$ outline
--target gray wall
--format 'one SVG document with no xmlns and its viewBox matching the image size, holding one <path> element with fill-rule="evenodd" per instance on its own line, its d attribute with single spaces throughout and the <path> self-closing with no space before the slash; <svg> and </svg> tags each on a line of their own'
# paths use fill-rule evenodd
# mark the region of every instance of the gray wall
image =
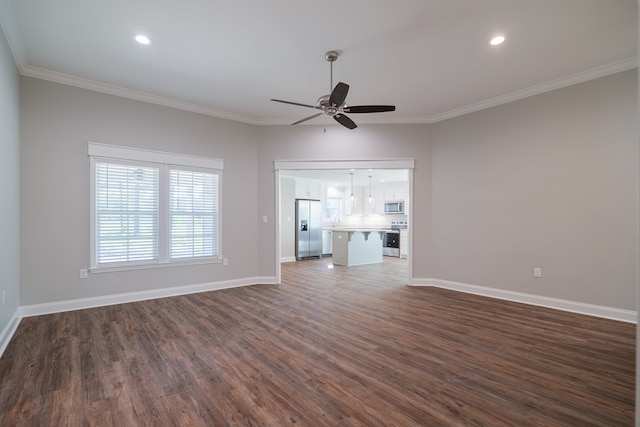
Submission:
<svg viewBox="0 0 640 427">
<path fill-rule="evenodd" d="M 19 110 L 20 106 L 19 75 L 3 33 L 0 30 L 0 292 L 5 291 L 5 304 L 0 300 L 0 332 L 4 330 L 13 315 L 17 312 L 20 301 L 20 169 L 20 125 Z"/>
<path fill-rule="evenodd" d="M 439 123 L 433 126 L 433 277 L 442 279 L 631 310 L 635 310 L 636 232 L 638 176 L 637 77 L 635 69 Z M 538 280 L 532 277 L 532 267 L 542 267 L 544 276 Z"/>
<path fill-rule="evenodd" d="M 363 125 L 353 132 L 337 126 L 320 126 L 251 126 L 29 78 L 22 78 L 21 170 L 22 248 L 21 288 L 23 305 L 249 277 L 273 277 L 280 254 L 276 254 L 276 212 L 274 160 L 416 159 L 413 200 L 414 214 L 413 277 L 442 279 L 624 309 L 635 309 L 635 244 L 637 188 L 636 70 L 603 78 L 432 125 Z M 98 274 L 81 281 L 77 270 L 88 267 L 89 220 L 87 141 L 214 157 L 224 159 L 222 248 L 230 266 L 212 265 Z M 543 279 L 534 279 L 530 275 L 532 267 L 543 267 Z"/>
<path fill-rule="evenodd" d="M 274 160 L 360 160 L 412 158 L 416 159 L 415 172 L 415 189 L 413 197 L 415 222 L 414 232 L 417 237 L 414 243 L 415 252 L 420 262 L 414 265 L 414 277 L 429 277 L 431 259 L 430 255 L 431 211 L 431 148 L 428 125 L 363 125 L 352 131 L 335 125 L 325 127 L 316 125 L 302 126 L 262 126 L 259 131 L 260 143 L 258 147 L 258 187 L 260 215 L 275 216 L 275 183 Z M 274 251 L 276 238 L 274 226 L 260 227 L 259 242 L 259 267 L 260 275 L 271 276 L 275 275 L 276 257 Z"/>
<path fill-rule="evenodd" d="M 257 276 L 256 236 L 257 232 L 257 128 L 252 126 L 30 78 L 22 78 L 21 129 L 22 233 L 21 304 L 25 305 L 212 282 Z M 88 279 L 79 279 L 79 269 L 89 266 L 89 161 L 87 154 L 87 141 L 224 159 L 225 168 L 222 180 L 222 212 L 221 247 L 223 256 L 229 257 L 229 265 L 214 264 L 95 274 L 90 274 Z"/>
</svg>

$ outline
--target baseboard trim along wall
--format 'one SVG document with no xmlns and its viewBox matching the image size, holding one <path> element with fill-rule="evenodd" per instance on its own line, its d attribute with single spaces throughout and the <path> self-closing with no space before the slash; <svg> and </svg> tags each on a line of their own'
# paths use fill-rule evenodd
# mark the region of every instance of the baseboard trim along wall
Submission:
<svg viewBox="0 0 640 427">
<path fill-rule="evenodd" d="M 192 285 L 182 286 L 160 289 L 87 298 L 28 305 L 19 307 L 5 328 L 0 334 L 0 357 L 1 357 L 17 329 L 22 318 L 97 307 L 161 298 L 246 286 L 257 285 L 269 285 L 276 284 L 276 277 L 266 276 L 253 277 Z"/>
<path fill-rule="evenodd" d="M 21 319 L 20 312 L 21 314 L 20 308 L 17 308 L 14 314 L 11 318 L 8 323 L 0 334 L 0 357 L 1 357 L 8 345 L 15 332 L 16 331 Z"/>
<path fill-rule="evenodd" d="M 275 277 L 260 276 L 246 278 L 182 286 L 144 291 L 109 295 L 97 297 L 78 299 L 38 304 L 26 305 L 21 307 L 21 317 L 28 317 L 104 306 L 183 295 L 239 287 L 263 284 L 269 285 L 276 284 Z"/>
<path fill-rule="evenodd" d="M 424 278 L 414 278 L 409 285 L 414 286 L 432 286 L 489 297 L 555 309 L 630 323 L 637 323 L 637 311 L 626 310 L 566 300 L 523 293 L 505 290 L 438 279 Z"/>
<path fill-rule="evenodd" d="M 295 256 L 291 257 L 281 257 L 281 263 L 292 262 L 298 261 L 297 260 Z"/>
</svg>

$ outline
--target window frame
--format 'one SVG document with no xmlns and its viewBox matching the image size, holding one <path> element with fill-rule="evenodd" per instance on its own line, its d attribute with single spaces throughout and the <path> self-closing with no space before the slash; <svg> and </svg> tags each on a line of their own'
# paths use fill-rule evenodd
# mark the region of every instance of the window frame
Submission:
<svg viewBox="0 0 640 427">
<path fill-rule="evenodd" d="M 89 270 L 94 273 L 202 264 L 221 263 L 223 258 L 221 239 L 222 220 L 221 209 L 222 204 L 223 160 L 218 159 L 126 147 L 88 142 L 88 153 L 90 160 L 90 265 Z M 96 166 L 99 162 L 116 164 L 135 165 L 158 168 L 158 260 L 134 261 L 97 264 L 97 221 Z M 205 172 L 217 175 L 217 219 L 216 223 L 217 254 L 212 256 L 177 258 L 171 259 L 170 250 L 169 173 L 170 169 Z"/>
<path fill-rule="evenodd" d="M 344 202 L 342 198 L 338 197 L 331 197 L 327 196 L 325 202 L 325 210 L 324 221 L 332 221 L 341 220 L 344 216 Z M 338 202 L 338 212 L 336 217 L 330 217 L 327 215 L 329 211 L 329 200 L 336 201 Z"/>
</svg>

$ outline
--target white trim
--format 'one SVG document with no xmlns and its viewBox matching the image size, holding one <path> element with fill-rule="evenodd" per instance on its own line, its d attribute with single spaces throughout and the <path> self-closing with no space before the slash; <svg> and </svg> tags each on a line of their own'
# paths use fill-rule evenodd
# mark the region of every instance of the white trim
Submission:
<svg viewBox="0 0 640 427">
<path fill-rule="evenodd" d="M 630 323 L 637 323 L 637 312 L 633 311 L 585 303 L 506 290 L 437 279 L 429 278 L 416 278 L 409 282 L 411 286 L 431 286 L 500 299 L 576 313 L 615 320 Z"/>
<path fill-rule="evenodd" d="M 3 330 L 0 334 L 0 357 L 2 356 L 18 327 L 22 317 L 21 314 L 21 309 L 17 308 L 15 312 Z"/>
<path fill-rule="evenodd" d="M 88 142 L 88 155 L 95 157 L 103 157 L 137 161 L 198 168 L 213 169 L 221 171 L 224 170 L 224 160 L 218 159 L 173 153 L 151 150 Z"/>
<path fill-rule="evenodd" d="M 220 118 L 237 122 L 249 124 L 257 124 L 256 118 L 215 109 L 209 106 L 201 105 L 161 96 L 150 93 L 105 83 L 55 71 L 45 69 L 26 64 L 21 71 L 21 74 L 26 76 L 98 92 L 153 104 Z"/>
<path fill-rule="evenodd" d="M 275 251 L 274 255 L 275 271 L 275 280 L 277 284 L 281 284 L 282 273 L 281 270 L 281 262 L 277 262 L 281 255 L 282 248 L 281 241 L 281 229 L 280 225 L 282 220 L 280 207 L 281 205 L 281 177 L 280 172 L 277 168 L 274 173 L 275 197 L 275 209 L 274 218 L 276 219 L 275 224 Z"/>
<path fill-rule="evenodd" d="M 278 285 L 279 283 L 274 276 L 258 276 L 254 278 L 255 283 L 249 284 L 252 285 Z"/>
<path fill-rule="evenodd" d="M 437 114 L 430 116 L 429 123 L 434 123 L 504 104 L 566 87 L 598 78 L 603 77 L 638 67 L 638 62 L 639 58 L 637 56 L 577 73 L 547 82 L 511 92 L 506 94 L 494 97 L 470 104 Z"/>
<path fill-rule="evenodd" d="M 415 159 L 372 159 L 368 160 L 274 160 L 274 170 L 321 170 L 376 169 L 411 169 L 415 168 Z"/>
<path fill-rule="evenodd" d="M 155 261 L 143 262 L 134 264 L 125 262 L 116 266 L 109 266 L 108 264 L 89 268 L 89 272 L 93 274 L 98 274 L 122 271 L 139 270 L 154 269 L 158 268 L 186 266 L 212 264 L 222 264 L 223 260 L 221 256 L 217 256 L 213 257 L 203 257 L 180 259 L 162 262 Z"/>
<path fill-rule="evenodd" d="M 0 0 L 0 25 L 4 32 L 15 62 L 21 75 L 27 76 L 112 95 L 177 109 L 253 125 L 290 125 L 292 118 L 258 118 L 215 109 L 211 107 L 187 102 L 80 77 L 29 65 L 26 53 L 15 18 L 15 15 L 9 0 Z M 638 66 L 638 55 L 590 69 L 499 96 L 494 97 L 439 113 L 430 115 L 404 116 L 397 113 L 381 115 L 364 115 L 358 119 L 361 124 L 411 124 L 434 123 L 473 112 L 586 81 L 628 70 Z"/>
<path fill-rule="evenodd" d="M 20 74 L 26 76 L 139 101 L 219 118 L 258 126 L 289 125 L 294 118 L 259 118 L 218 110 L 208 106 L 187 102 L 84 78 L 29 65 L 18 31 L 10 28 L 16 24 L 7 19 L 0 21 Z M 429 115 L 407 116 L 397 114 L 373 115 L 364 115 L 358 119 L 360 124 L 426 124 L 435 123 L 477 111 L 591 80 L 638 67 L 638 57 L 636 56 L 580 72 L 526 88 L 476 102 L 436 114 Z M 5 9 L 0 9 L 0 18 L 6 16 Z M 0 5 L 9 1 L 0 0 Z M 340 126 L 332 122 L 332 126 Z M 315 124 L 306 123 L 302 126 Z"/>
<path fill-rule="evenodd" d="M 260 277 L 259 276 L 246 278 L 190 285 L 136 292 L 118 294 L 95 297 L 52 302 L 48 303 L 26 305 L 21 307 L 22 317 L 28 317 L 62 312 L 92 308 L 168 297 L 240 287 L 265 284 L 270 285 L 275 283 L 275 278 L 271 277 Z"/>
<path fill-rule="evenodd" d="M 281 257 L 280 261 L 281 263 L 296 262 L 297 260 L 295 256 L 290 256 L 288 257 Z"/>
<path fill-rule="evenodd" d="M 407 215 L 408 225 L 408 229 L 406 234 L 407 240 L 407 248 L 408 270 L 407 277 L 408 283 L 411 283 L 413 279 L 414 265 L 414 231 L 413 233 L 414 227 L 414 190 L 415 186 L 414 175 L 414 169 L 410 168 L 408 171 L 409 188 L 408 201 L 408 210 L 404 210 Z"/>
<path fill-rule="evenodd" d="M 221 227 L 221 210 L 222 178 L 224 167 L 224 161 L 219 159 L 151 150 L 89 142 L 87 148 L 90 164 L 90 261 L 89 270 L 93 273 L 103 273 L 107 272 L 164 267 L 222 262 Z M 101 161 L 126 164 L 140 164 L 158 170 L 158 259 L 140 262 L 126 262 L 99 266 L 96 262 L 96 163 Z M 217 226 L 217 252 L 215 256 L 174 260 L 170 259 L 169 248 L 170 241 L 169 230 L 169 176 L 172 169 L 200 171 L 217 176 L 217 203 L 218 207 Z"/>
<path fill-rule="evenodd" d="M 275 229 L 276 233 L 275 252 L 274 258 L 277 284 L 281 283 L 281 266 L 282 262 L 280 254 L 281 249 L 280 238 L 281 195 L 280 194 L 281 177 L 280 170 L 338 170 L 361 169 L 408 169 L 409 191 L 409 211 L 407 212 L 409 224 L 407 252 L 408 250 L 408 262 L 407 279 L 408 283 L 412 283 L 413 279 L 413 209 L 414 177 L 415 159 L 406 158 L 404 159 L 363 159 L 355 160 L 351 159 L 333 160 L 274 160 L 275 192 L 276 224 Z"/>
<path fill-rule="evenodd" d="M 6 40 L 14 59 L 16 65 L 20 74 L 23 74 L 28 66 L 28 60 L 12 7 L 9 0 L 0 0 L 0 25 L 5 35 Z"/>
</svg>

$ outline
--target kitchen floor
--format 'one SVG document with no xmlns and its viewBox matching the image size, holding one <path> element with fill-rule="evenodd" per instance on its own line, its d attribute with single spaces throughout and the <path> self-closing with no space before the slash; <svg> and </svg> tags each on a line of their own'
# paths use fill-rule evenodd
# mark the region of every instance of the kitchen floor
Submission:
<svg viewBox="0 0 640 427">
<path fill-rule="evenodd" d="M 320 259 L 308 259 L 290 263 L 286 263 L 287 269 L 295 270 L 297 274 L 305 275 L 304 270 L 308 269 L 310 273 L 316 275 L 321 274 L 326 280 L 333 280 L 344 277 L 358 277 L 358 280 L 375 282 L 377 287 L 382 284 L 386 284 L 390 287 L 395 287 L 407 285 L 408 279 L 408 259 L 406 258 L 383 256 L 383 263 L 354 266 L 333 265 L 332 261 L 332 257 L 328 256 Z M 384 282 L 380 282 L 380 277 L 384 277 Z"/>
</svg>

